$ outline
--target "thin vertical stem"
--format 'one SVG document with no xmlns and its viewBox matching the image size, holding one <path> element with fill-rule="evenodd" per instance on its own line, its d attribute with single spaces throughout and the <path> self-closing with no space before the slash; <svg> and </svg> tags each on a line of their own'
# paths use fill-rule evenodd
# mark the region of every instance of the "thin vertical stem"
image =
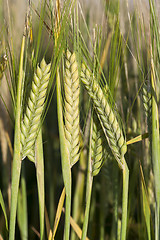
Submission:
<svg viewBox="0 0 160 240">
<path fill-rule="evenodd" d="M 155 239 L 158 240 L 159 240 L 159 230 L 160 232 L 159 225 L 159 220 L 160 194 L 160 167 L 159 148 L 159 122 L 158 105 L 157 101 L 156 84 L 156 79 L 155 75 L 153 58 L 151 52 L 151 79 L 152 97 L 152 156 L 153 168 L 155 180 L 155 190 L 156 200 L 155 219 Z M 152 48 L 151 51 L 152 53 Z"/>
<path fill-rule="evenodd" d="M 45 197 L 44 184 L 44 163 L 43 152 L 42 135 L 42 129 L 40 129 L 40 130 L 37 137 L 35 145 L 35 154 L 36 168 L 37 182 L 38 188 L 39 206 L 40 225 L 40 239 L 43 240 L 44 238 L 44 201 Z"/>
<path fill-rule="evenodd" d="M 58 119 L 59 133 L 60 141 L 61 157 L 62 167 L 62 171 L 64 182 L 66 194 L 66 200 L 65 207 L 66 205 L 65 212 L 65 227 L 64 238 L 65 240 L 69 240 L 70 230 L 70 221 L 71 203 L 71 176 L 70 161 L 68 153 L 66 146 L 66 142 L 65 138 L 64 127 L 62 111 L 61 92 L 61 87 L 60 78 L 59 69 L 57 69 L 57 79 L 56 77 L 57 85 L 57 111 Z"/>
<path fill-rule="evenodd" d="M 91 119 L 91 126 L 90 137 L 89 154 L 88 161 L 87 178 L 86 195 L 86 205 L 84 221 L 83 225 L 82 234 L 81 240 L 86 240 L 88 226 L 89 214 L 91 198 L 92 188 L 93 181 L 92 170 L 91 153 L 91 147 L 92 131 L 93 123 L 93 119 Z"/>
<path fill-rule="evenodd" d="M 24 34 L 22 39 L 21 52 L 20 56 L 19 73 L 18 81 L 17 96 L 16 112 L 15 127 L 14 147 L 13 165 L 12 168 L 12 175 L 11 194 L 11 210 L 10 221 L 9 236 L 9 240 L 14 240 L 15 238 L 15 231 L 16 217 L 17 205 L 18 195 L 18 191 L 20 176 L 21 165 L 20 146 L 20 126 L 21 106 L 21 99 L 23 74 L 23 62 L 24 56 L 25 38 L 25 34 Z"/>
<path fill-rule="evenodd" d="M 22 166 L 21 175 L 21 187 L 18 194 L 18 206 L 17 213 L 18 221 L 21 237 L 22 240 L 28 239 L 28 222 L 27 205 L 27 194 L 26 189 L 25 172 L 25 166 L 23 162 Z"/>
<path fill-rule="evenodd" d="M 125 240 L 126 238 L 127 221 L 127 216 L 128 200 L 128 192 L 129 176 L 129 171 L 126 163 L 124 159 L 123 170 L 123 186 L 122 203 L 122 218 L 121 235 L 121 240 Z"/>
</svg>

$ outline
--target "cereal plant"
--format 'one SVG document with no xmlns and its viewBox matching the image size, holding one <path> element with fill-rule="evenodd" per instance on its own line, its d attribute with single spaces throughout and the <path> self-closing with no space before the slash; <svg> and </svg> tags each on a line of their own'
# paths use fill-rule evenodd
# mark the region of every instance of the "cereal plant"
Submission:
<svg viewBox="0 0 160 240">
<path fill-rule="evenodd" d="M 0 238 L 12 240 L 16 239 L 81 240 L 108 239 L 115 240 L 138 239 L 159 240 L 160 224 L 160 191 L 159 112 L 160 86 L 159 82 L 160 64 L 160 31 L 158 9 L 160 5 L 155 0 L 143 1 L 132 1 L 115 0 L 111 1 L 56 0 L 18 1 L 0 0 L 0 150 L 0 204 L 2 210 L 0 216 Z"/>
</svg>

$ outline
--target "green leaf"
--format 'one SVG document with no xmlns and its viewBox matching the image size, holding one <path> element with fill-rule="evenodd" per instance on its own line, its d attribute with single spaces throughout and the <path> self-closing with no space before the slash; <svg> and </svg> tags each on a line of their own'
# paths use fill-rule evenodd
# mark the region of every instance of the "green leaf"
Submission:
<svg viewBox="0 0 160 240">
<path fill-rule="evenodd" d="M 151 239 L 151 235 L 150 222 L 150 208 L 148 200 L 146 188 L 143 181 L 141 180 L 142 191 L 143 201 L 143 211 L 145 219 L 147 230 L 148 238 L 149 240 Z"/>
</svg>

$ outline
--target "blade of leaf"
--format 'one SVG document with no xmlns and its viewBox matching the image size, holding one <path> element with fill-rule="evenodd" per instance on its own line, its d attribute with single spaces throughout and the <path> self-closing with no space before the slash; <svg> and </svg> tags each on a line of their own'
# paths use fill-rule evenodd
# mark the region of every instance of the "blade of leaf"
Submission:
<svg viewBox="0 0 160 240">
<path fill-rule="evenodd" d="M 148 239 L 150 240 L 151 238 L 150 220 L 150 207 L 148 197 L 147 191 L 144 178 L 143 172 L 141 164 L 140 164 L 141 180 L 142 191 L 143 207 L 143 211 L 145 219 L 147 229 Z"/>
<path fill-rule="evenodd" d="M 52 233 L 49 219 L 48 213 L 45 205 L 45 219 L 46 229 L 48 240 L 50 240 L 52 236 Z"/>
<path fill-rule="evenodd" d="M 82 230 L 81 229 L 78 225 L 71 216 L 70 218 L 70 222 L 72 227 L 79 238 L 80 240 L 82 235 Z M 86 240 L 89 240 L 88 236 L 87 238 L 86 236 Z"/>
<path fill-rule="evenodd" d="M 128 141 L 127 140 L 127 145 L 128 145 L 138 142 L 142 141 L 144 139 L 148 138 L 149 134 L 147 133 L 143 133 L 145 134 L 142 134 Z"/>
<path fill-rule="evenodd" d="M 54 240 L 54 239 L 57 229 L 60 219 L 64 203 L 65 197 L 65 188 L 63 188 L 59 201 L 56 214 L 54 225 L 53 229 L 53 233 L 52 240 Z"/>
</svg>

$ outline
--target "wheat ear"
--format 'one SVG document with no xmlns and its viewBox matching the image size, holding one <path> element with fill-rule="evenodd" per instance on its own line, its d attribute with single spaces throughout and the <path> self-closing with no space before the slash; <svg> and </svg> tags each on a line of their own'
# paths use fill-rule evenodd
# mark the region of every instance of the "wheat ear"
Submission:
<svg viewBox="0 0 160 240">
<path fill-rule="evenodd" d="M 45 99 L 50 76 L 50 68 L 51 64 L 47 65 L 44 59 L 40 62 L 40 66 L 41 67 L 37 66 L 37 70 L 35 74 L 34 73 L 34 78 L 32 82 L 32 86 L 25 113 L 22 120 L 21 125 L 21 151 L 22 159 L 23 159 L 27 156 L 29 156 L 30 160 L 34 161 L 34 154 L 33 147 L 38 134 L 38 129 L 40 125 L 41 116 L 44 108 Z"/>
<path fill-rule="evenodd" d="M 105 95 L 99 85 L 93 77 L 91 73 L 86 67 L 84 64 L 82 64 L 81 79 L 88 93 L 92 100 L 102 127 L 105 135 L 108 141 L 108 143 L 118 163 L 123 170 L 124 160 L 124 154 L 126 153 L 127 149 L 126 141 L 125 141 L 122 130 L 117 120 L 116 116 L 107 100 Z"/>
<path fill-rule="evenodd" d="M 65 95 L 65 103 L 64 107 L 65 113 L 65 135 L 67 142 L 67 147 L 69 152 L 70 158 L 70 163 L 71 167 L 78 161 L 79 157 L 79 138 L 80 134 L 79 113 L 79 96 L 80 92 L 79 81 L 78 67 L 75 53 L 71 54 L 71 53 L 68 49 L 66 54 L 65 69 L 64 87 Z"/>
</svg>

